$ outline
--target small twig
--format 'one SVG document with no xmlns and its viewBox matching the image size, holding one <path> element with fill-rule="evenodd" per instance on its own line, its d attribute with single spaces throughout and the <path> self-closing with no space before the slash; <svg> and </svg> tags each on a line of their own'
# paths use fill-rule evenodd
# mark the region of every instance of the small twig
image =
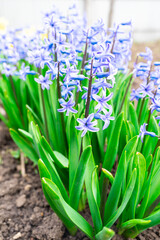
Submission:
<svg viewBox="0 0 160 240">
<path fill-rule="evenodd" d="M 26 176 L 25 163 L 25 157 L 23 152 L 21 152 L 20 155 L 21 171 L 22 177 L 25 177 Z"/>
</svg>

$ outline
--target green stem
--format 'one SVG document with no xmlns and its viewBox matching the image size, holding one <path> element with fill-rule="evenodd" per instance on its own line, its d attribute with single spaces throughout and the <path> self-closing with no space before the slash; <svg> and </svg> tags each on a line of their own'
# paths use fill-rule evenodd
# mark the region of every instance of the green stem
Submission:
<svg viewBox="0 0 160 240">
<path fill-rule="evenodd" d="M 64 136 L 64 140 L 66 145 L 66 149 L 68 149 L 68 146 L 66 132 L 65 127 L 64 114 L 62 113 L 60 113 L 61 118 L 62 128 Z M 57 81 L 57 85 L 58 99 L 61 99 L 61 95 L 60 80 L 60 74 L 59 76 L 60 68 L 60 62 L 58 62 L 58 70 Z"/>
<path fill-rule="evenodd" d="M 141 105 L 139 114 L 138 121 L 140 123 L 142 113 L 145 101 L 145 98 L 143 98 Z"/>
<path fill-rule="evenodd" d="M 55 52 L 55 62 L 57 62 L 57 57 L 56 46 L 56 42 L 54 46 Z M 57 37 L 56 31 L 56 27 L 55 29 L 55 42 Z"/>
<path fill-rule="evenodd" d="M 87 38 L 88 40 L 88 35 L 87 33 L 85 48 L 83 58 L 82 60 L 81 71 L 80 73 L 83 74 L 83 72 L 84 68 L 87 55 L 87 49 L 88 45 Z M 75 105 L 79 104 L 78 103 L 79 96 L 79 92 L 76 93 L 76 98 Z M 81 85 L 81 82 L 80 83 Z"/>
<path fill-rule="evenodd" d="M 127 88 L 122 101 L 118 114 L 119 115 L 121 111 L 124 104 L 125 99 L 129 90 L 130 85 L 132 81 L 132 76 L 131 76 L 128 83 Z"/>
<path fill-rule="evenodd" d="M 160 138 L 158 138 L 158 141 L 155 148 L 153 153 L 153 157 L 154 157 L 157 147 L 159 147 L 160 145 Z"/>
<path fill-rule="evenodd" d="M 59 73 L 60 69 L 60 62 L 58 62 L 58 69 L 57 82 L 57 87 L 58 95 L 58 99 L 61 99 L 61 94 L 60 83 L 59 79 L 60 77 Z"/>
<path fill-rule="evenodd" d="M 89 114 L 90 101 L 91 95 L 92 80 L 93 76 L 92 77 L 93 63 L 93 58 L 91 61 L 91 67 L 90 76 L 88 90 L 87 99 L 85 113 L 85 118 L 87 118 Z"/>
<path fill-rule="evenodd" d="M 50 143 L 49 136 L 48 126 L 47 122 L 47 118 L 45 104 L 44 93 L 40 85 L 39 84 L 40 90 L 40 94 L 42 102 L 42 109 L 43 113 L 41 114 L 43 114 L 42 118 L 45 126 L 44 127 L 47 141 Z M 38 72 L 41 76 L 42 73 L 40 68 L 38 68 Z"/>
<path fill-rule="evenodd" d="M 49 139 L 49 134 L 47 122 L 46 108 L 45 107 L 44 93 L 41 87 L 41 93 L 42 103 L 43 111 L 44 119 L 45 129 L 47 141 L 50 142 Z"/>
<path fill-rule="evenodd" d="M 88 33 L 86 39 L 86 40 L 84 53 L 82 63 L 81 70 L 81 74 L 83 74 L 83 72 L 85 64 L 87 53 L 88 42 L 87 41 L 88 37 Z"/>
<path fill-rule="evenodd" d="M 145 97 L 144 97 L 142 102 L 141 105 L 140 111 L 138 119 L 139 124 L 140 122 L 142 113 L 145 101 Z M 150 67 L 150 68 L 147 79 L 147 85 L 149 83 L 150 79 L 150 75 L 152 67 L 152 63 Z"/>
</svg>

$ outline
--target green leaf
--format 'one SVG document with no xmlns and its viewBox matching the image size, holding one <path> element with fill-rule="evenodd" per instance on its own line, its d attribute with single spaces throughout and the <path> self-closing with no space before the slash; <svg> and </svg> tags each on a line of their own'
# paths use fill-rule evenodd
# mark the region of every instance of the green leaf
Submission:
<svg viewBox="0 0 160 240">
<path fill-rule="evenodd" d="M 30 106 L 26 105 L 26 109 L 27 108 L 29 113 L 32 114 L 32 115 L 34 119 L 38 125 L 39 127 L 40 125 L 41 130 L 43 128 L 42 125 L 43 127 L 42 123 L 42 119 L 38 116 L 37 115 L 35 112 L 34 110 L 33 112 L 33 110 Z"/>
<path fill-rule="evenodd" d="M 115 234 L 113 230 L 105 227 L 103 227 L 103 228 L 97 235 L 96 233 L 95 239 L 98 240 L 105 240 L 103 239 L 108 240 L 112 239 L 112 238 Z"/>
<path fill-rule="evenodd" d="M 58 188 L 53 182 L 48 179 L 43 178 L 42 181 L 43 179 L 44 186 L 49 196 L 51 196 L 56 199 L 60 202 L 66 214 L 71 221 L 81 230 L 91 239 L 93 239 L 93 229 L 89 223 L 77 212 L 71 207 L 69 206 L 63 198 Z"/>
<path fill-rule="evenodd" d="M 69 164 L 69 160 L 63 155 L 60 153 L 56 151 L 53 151 L 45 138 L 44 139 L 43 135 L 40 141 L 40 145 L 41 143 L 42 148 L 46 150 L 46 152 L 48 152 L 55 163 L 59 168 L 68 168 Z"/>
<path fill-rule="evenodd" d="M 116 121 L 112 134 L 109 140 L 106 153 L 104 158 L 103 167 L 104 168 L 110 171 L 112 168 L 114 164 L 117 154 L 118 149 L 119 141 L 120 134 L 123 120 L 123 113 L 122 113 L 117 117 Z"/>
<path fill-rule="evenodd" d="M 129 139 L 133 138 L 136 134 L 136 132 L 135 127 L 131 121 L 127 121 L 127 122 L 128 131 Z"/>
<path fill-rule="evenodd" d="M 105 210 L 104 219 L 104 223 L 106 223 L 109 218 L 115 211 L 118 205 L 119 200 L 121 191 L 121 187 L 122 189 L 122 194 L 124 190 L 125 192 L 126 183 L 126 179 L 127 167 L 128 163 L 132 158 L 133 154 L 135 153 L 138 141 L 138 137 L 136 136 L 130 140 L 125 147 L 121 155 L 118 167 L 113 185 L 112 186 L 106 203 Z M 114 202 L 113 200 L 114 198 Z"/>
<path fill-rule="evenodd" d="M 150 207 L 153 202 L 160 196 L 160 169 L 159 167 L 157 171 L 154 175 L 151 183 L 149 197 L 148 202 L 146 208 L 146 209 Z"/>
<path fill-rule="evenodd" d="M 142 190 L 145 178 L 146 168 L 146 161 L 143 155 L 139 153 L 136 153 L 136 157 L 134 159 L 132 168 L 137 168 L 137 178 L 134 190 L 132 196 L 130 200 L 130 206 L 133 206 L 128 209 L 125 214 L 128 214 L 131 218 L 135 218 L 136 216 L 136 209 L 138 204 L 141 191 Z"/>
<path fill-rule="evenodd" d="M 58 194 L 54 189 L 48 193 L 46 189 L 46 185 L 45 182 L 46 178 L 42 178 L 41 180 L 42 182 L 42 186 L 44 194 L 46 198 L 46 199 L 53 210 L 58 216 L 62 221 L 63 223 L 66 227 L 70 233 L 71 235 L 75 235 L 77 229 L 75 225 L 68 217 L 59 199 Z"/>
<path fill-rule="evenodd" d="M 59 164 L 59 167 L 64 168 L 68 168 L 69 166 L 69 160 L 62 154 L 56 151 L 53 151 L 52 157 L 54 153 L 55 158 L 54 156 L 54 160 L 56 164 L 57 163 L 58 166 Z M 56 158 L 56 162 L 55 160 Z"/>
<path fill-rule="evenodd" d="M 114 178 L 112 174 L 110 174 L 112 173 L 106 170 L 107 169 L 102 168 L 102 172 L 104 173 L 105 177 L 109 179 L 110 183 L 113 184 L 114 180 Z"/>
<path fill-rule="evenodd" d="M 142 150 L 142 154 L 143 154 L 145 158 L 149 156 L 147 155 L 153 154 L 155 148 L 158 141 L 158 138 L 157 137 L 145 136 L 144 145 Z M 153 116 L 152 115 L 148 126 L 148 127 L 147 131 L 154 132 L 158 137 L 159 133 L 159 127 L 157 122 Z"/>
<path fill-rule="evenodd" d="M 146 184 L 145 185 L 144 194 L 141 204 L 137 210 L 137 218 L 143 218 L 145 213 L 146 209 L 150 196 L 150 191 L 152 183 L 153 176 L 155 167 L 156 159 L 157 158 L 154 158 L 152 164 L 149 176 Z"/>
<path fill-rule="evenodd" d="M 47 168 L 44 163 L 40 158 L 38 161 L 38 166 L 40 177 L 41 179 L 45 177 L 46 178 L 50 179 L 51 180 L 52 179 L 50 174 Z"/>
<path fill-rule="evenodd" d="M 10 152 L 13 157 L 13 158 L 18 159 L 20 158 L 20 150 L 19 149 L 17 150 L 13 150 L 15 151 L 11 150 Z"/>
<path fill-rule="evenodd" d="M 10 127 L 9 124 L 10 126 L 8 119 L 5 117 L 0 113 L 0 118 L 5 124 L 8 128 Z M 0 99 L 1 99 L 1 98 L 0 97 Z"/>
<path fill-rule="evenodd" d="M 117 208 L 120 196 L 122 185 L 123 180 L 124 182 L 126 171 L 126 151 L 122 153 L 119 163 L 115 178 L 115 179 L 112 186 L 105 206 L 104 221 L 105 226 L 108 220 L 115 212 Z M 113 200 L 114 198 L 114 202 Z"/>
<path fill-rule="evenodd" d="M 32 133 L 33 137 L 34 135 L 35 142 L 36 144 L 40 143 L 41 135 L 39 128 L 39 126 L 32 121 L 31 123 L 30 121 L 30 129 Z"/>
<path fill-rule="evenodd" d="M 92 173 L 92 192 L 95 200 L 99 208 L 100 206 L 100 197 L 99 182 L 97 180 L 97 176 L 96 171 L 98 167 L 98 165 L 96 165 Z"/>
<path fill-rule="evenodd" d="M 25 139 L 16 131 L 12 129 L 8 130 L 10 131 L 11 136 L 14 141 L 18 146 L 27 156 L 29 158 L 35 163 L 37 164 L 39 158 L 33 147 L 30 142 L 29 142 Z"/>
<path fill-rule="evenodd" d="M 42 160 L 43 161 L 51 176 L 53 182 L 56 184 L 60 191 L 64 199 L 68 202 L 69 202 L 69 198 L 66 190 L 62 181 L 56 168 L 55 167 L 51 157 L 49 153 L 48 155 L 48 152 L 44 149 L 39 148 L 40 153 Z"/>
<path fill-rule="evenodd" d="M 33 138 L 31 134 L 26 131 L 22 129 L 18 129 L 18 130 L 24 138 L 28 140 L 29 142 L 33 143 Z"/>
<path fill-rule="evenodd" d="M 73 207 L 76 211 L 78 208 L 78 206 L 82 190 L 82 189 L 84 182 L 86 167 L 88 161 L 91 155 L 92 148 L 90 147 L 92 146 L 87 146 L 82 153 L 77 170 L 75 174 L 74 180 L 73 181 L 71 190 L 70 195 L 70 203 L 71 207 Z"/>
<path fill-rule="evenodd" d="M 80 150 L 80 144 L 78 139 L 77 130 L 75 128 L 75 119 L 73 118 L 71 119 L 70 128 L 70 132 L 69 149 L 69 192 L 71 192 L 73 180 L 74 180 L 76 171 L 78 166 Z"/>
<path fill-rule="evenodd" d="M 150 98 L 149 100 L 149 98 L 145 98 L 145 100 L 143 97 L 144 101 L 144 105 L 143 103 L 143 99 L 142 102 L 143 106 L 140 120 L 140 125 L 139 123 L 140 127 L 144 122 L 147 122 L 149 112 L 148 108 L 149 110 L 149 106 L 148 106 Z"/>
<path fill-rule="evenodd" d="M 125 231 L 132 228 L 133 227 L 135 227 L 137 225 L 145 226 L 145 225 L 150 223 L 151 221 L 152 220 L 137 219 L 132 219 L 130 220 L 129 220 L 123 223 L 119 228 L 119 230 L 118 234 L 120 234 L 120 235 Z"/>
<path fill-rule="evenodd" d="M 155 226 L 160 224 L 160 209 L 156 211 L 147 217 L 143 219 L 146 220 L 150 220 L 150 222 L 146 227 L 145 229 Z"/>
<path fill-rule="evenodd" d="M 124 196 L 122 200 L 122 202 L 120 206 L 115 212 L 108 220 L 106 226 L 107 227 L 111 227 L 121 214 L 125 208 L 131 196 L 135 185 L 137 173 L 137 169 L 134 169 L 131 177 L 127 186 Z"/>
<path fill-rule="evenodd" d="M 135 238 L 136 236 L 145 230 L 149 228 L 160 224 L 160 209 L 158 210 L 149 216 L 143 219 L 143 220 L 147 221 L 151 221 L 147 223 L 144 225 L 140 224 L 142 225 L 136 225 L 136 228 L 133 228 L 132 230 L 132 228 L 124 232 L 125 237 Z"/>
<path fill-rule="evenodd" d="M 129 104 L 129 118 L 130 120 L 133 124 L 135 128 L 136 134 L 137 136 L 139 133 L 139 128 L 138 119 L 135 108 L 131 102 Z"/>
<path fill-rule="evenodd" d="M 122 126 L 120 134 L 119 143 L 118 155 L 120 156 L 125 146 L 128 141 L 128 132 L 127 123 L 124 119 L 122 125 Z"/>
<path fill-rule="evenodd" d="M 95 232 L 97 233 L 102 230 L 102 226 L 103 227 L 101 218 L 99 208 L 97 201 L 97 197 L 96 200 L 94 196 L 95 191 L 93 194 L 92 187 L 93 183 L 92 182 L 92 174 L 95 168 L 95 164 L 93 156 L 93 154 L 92 154 L 87 164 L 86 169 L 85 179 L 86 189 L 88 200 L 89 205 L 93 222 L 94 228 L 95 228 Z M 90 145 L 90 140 L 88 135 L 86 135 L 83 140 L 84 144 L 84 146 L 88 146 L 89 143 Z M 95 171 L 94 181 L 95 181 L 94 185 L 98 185 L 98 177 Z"/>
</svg>

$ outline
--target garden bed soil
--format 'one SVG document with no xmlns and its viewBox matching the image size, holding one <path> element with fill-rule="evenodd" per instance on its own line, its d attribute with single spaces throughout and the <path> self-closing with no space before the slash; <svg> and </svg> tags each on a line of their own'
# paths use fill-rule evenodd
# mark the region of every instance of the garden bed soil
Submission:
<svg viewBox="0 0 160 240">
<path fill-rule="evenodd" d="M 8 130 L 1 121 L 0 124 L 0 240 L 53 240 L 87 240 L 88 238 L 84 236 L 84 234 L 78 231 L 75 237 L 70 236 L 60 220 L 52 210 L 46 201 L 43 194 L 37 168 L 29 160 L 26 166 L 26 176 L 22 178 L 20 170 L 20 164 L 19 160 L 13 158 L 10 151 L 18 149 L 11 139 Z M 160 240 L 160 226 L 156 226 L 145 231 L 136 238 L 138 240 Z M 160 42 L 155 43 L 147 43 L 146 46 L 149 46 L 153 51 L 155 61 L 160 61 Z M 140 44 L 133 43 L 132 65 L 131 68 L 133 68 L 133 64 L 135 60 L 137 52 L 145 51 L 145 47 L 144 43 Z M 87 211 L 82 213 L 87 220 L 89 219 L 89 212 Z M 121 236 L 116 235 L 112 240 L 122 240 Z"/>
</svg>

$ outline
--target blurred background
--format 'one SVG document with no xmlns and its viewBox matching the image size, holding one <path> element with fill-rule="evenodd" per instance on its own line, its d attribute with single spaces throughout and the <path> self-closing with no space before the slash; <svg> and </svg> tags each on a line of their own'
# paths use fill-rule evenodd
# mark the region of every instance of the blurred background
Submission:
<svg viewBox="0 0 160 240">
<path fill-rule="evenodd" d="M 97 18 L 102 17 L 107 26 L 111 26 L 114 22 L 118 23 L 124 21 L 132 19 L 134 32 L 134 41 L 138 42 L 142 42 L 146 41 L 151 42 L 160 40 L 160 0 L 76 0 L 78 1 L 70 0 L 0 0 L 0 28 L 7 24 L 11 27 L 18 28 L 24 26 L 34 26 L 36 27 L 41 25 L 43 13 L 50 9 L 54 4 L 63 11 L 67 11 L 68 6 L 75 2 L 77 3 L 80 13 L 86 13 L 89 25 L 95 22 Z"/>
</svg>

